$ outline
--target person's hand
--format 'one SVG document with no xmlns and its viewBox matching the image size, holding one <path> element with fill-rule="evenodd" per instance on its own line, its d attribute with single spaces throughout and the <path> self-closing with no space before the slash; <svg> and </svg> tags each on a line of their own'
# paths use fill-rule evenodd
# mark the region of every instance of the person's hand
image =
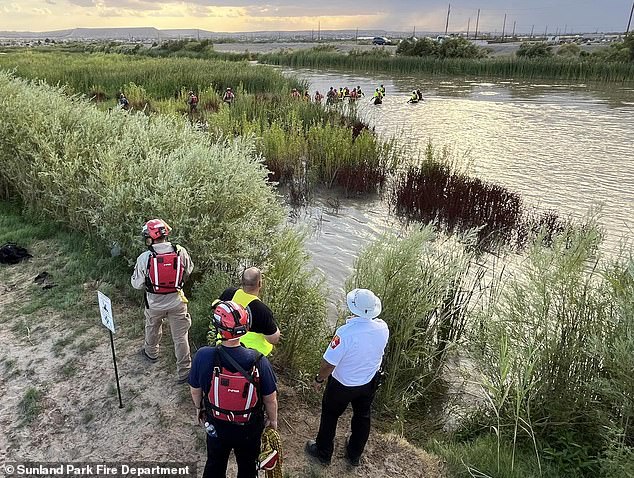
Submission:
<svg viewBox="0 0 634 478">
<path fill-rule="evenodd" d="M 315 392 L 319 392 L 320 391 L 322 387 L 324 382 L 323 381 L 320 383 L 315 380 L 313 380 L 312 387 Z"/>
<path fill-rule="evenodd" d="M 198 424 L 203 424 L 205 420 L 205 413 L 204 409 L 201 409 L 197 408 L 196 411 L 196 416 Z"/>
<path fill-rule="evenodd" d="M 276 419 L 275 421 L 271 420 L 267 417 L 265 421 L 265 427 L 268 427 L 277 430 L 278 426 Z"/>
</svg>

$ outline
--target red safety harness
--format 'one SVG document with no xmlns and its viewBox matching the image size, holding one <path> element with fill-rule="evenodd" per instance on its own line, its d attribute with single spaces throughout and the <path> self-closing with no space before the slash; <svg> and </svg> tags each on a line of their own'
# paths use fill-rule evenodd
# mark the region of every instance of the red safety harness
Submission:
<svg viewBox="0 0 634 478">
<path fill-rule="evenodd" d="M 173 245 L 173 250 L 166 253 L 158 254 L 152 246 L 149 247 L 150 253 L 147 266 L 148 274 L 146 282 L 146 288 L 147 292 L 155 294 L 168 294 L 176 292 L 181 289 L 184 283 L 185 267 L 179 254 L 178 246 Z"/>
<path fill-rule="evenodd" d="M 243 369 L 229 354 L 222 346 L 217 346 L 212 377 L 209 392 L 205 398 L 205 405 L 210 416 L 215 419 L 242 425 L 250 421 L 253 415 L 262 412 L 263 403 L 260 397 L 260 380 L 258 368 L 258 364 L 263 354 L 256 353 L 250 373 Z M 223 359 L 227 361 L 238 372 L 230 372 L 222 366 Z"/>
</svg>

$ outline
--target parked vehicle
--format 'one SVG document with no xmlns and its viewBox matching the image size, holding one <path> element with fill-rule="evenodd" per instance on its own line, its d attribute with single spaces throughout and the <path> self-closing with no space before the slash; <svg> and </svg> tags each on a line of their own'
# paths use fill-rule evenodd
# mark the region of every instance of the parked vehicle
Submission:
<svg viewBox="0 0 634 478">
<path fill-rule="evenodd" d="M 384 37 L 374 37 L 372 41 L 372 44 L 375 45 L 387 45 L 391 44 L 391 41 L 388 39 Z"/>
</svg>

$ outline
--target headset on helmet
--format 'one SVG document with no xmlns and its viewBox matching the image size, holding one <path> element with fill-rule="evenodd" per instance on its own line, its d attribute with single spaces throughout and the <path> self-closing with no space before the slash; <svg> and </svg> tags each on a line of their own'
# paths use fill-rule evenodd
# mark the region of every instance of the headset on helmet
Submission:
<svg viewBox="0 0 634 478">
<path fill-rule="evenodd" d="M 142 236 L 145 238 L 149 238 L 153 240 L 168 236 L 171 230 L 171 228 L 167 223 L 160 219 L 152 219 L 145 224 L 142 229 Z"/>
<path fill-rule="evenodd" d="M 233 301 L 218 301 L 213 306 L 212 324 L 223 340 L 228 340 L 241 337 L 249 331 L 252 319 L 250 310 L 245 308 Z"/>
</svg>

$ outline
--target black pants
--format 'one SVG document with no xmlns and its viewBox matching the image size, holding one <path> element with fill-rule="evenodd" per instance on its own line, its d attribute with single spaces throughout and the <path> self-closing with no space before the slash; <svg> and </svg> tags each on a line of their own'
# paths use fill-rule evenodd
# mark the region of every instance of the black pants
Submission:
<svg viewBox="0 0 634 478">
<path fill-rule="evenodd" d="M 204 469 L 203 478 L 225 478 L 229 455 L 233 448 L 238 468 L 237 478 L 257 478 L 257 461 L 260 451 L 261 436 L 264 427 L 261 421 L 243 426 L 222 422 L 223 423 L 214 422 L 218 436 L 214 437 L 207 436 L 207 461 Z"/>
<path fill-rule="evenodd" d="M 347 453 L 350 458 L 357 458 L 361 456 L 369 436 L 371 417 L 371 406 L 376 391 L 375 382 L 376 378 L 367 384 L 361 386 L 351 387 L 345 386 L 331 376 L 328 380 L 322 401 L 322 410 L 319 431 L 316 439 L 317 447 L 325 458 L 330 458 L 334 450 L 334 439 L 338 420 L 349 404 L 352 404 L 353 414 L 351 422 L 351 434 L 347 447 Z"/>
</svg>

